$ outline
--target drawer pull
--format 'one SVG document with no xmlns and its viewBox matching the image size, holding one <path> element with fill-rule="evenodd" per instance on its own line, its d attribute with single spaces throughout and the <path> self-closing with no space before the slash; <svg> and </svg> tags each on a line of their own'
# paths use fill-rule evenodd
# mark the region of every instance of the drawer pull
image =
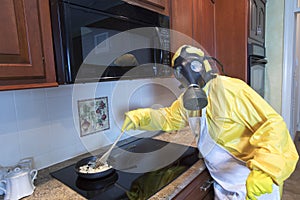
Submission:
<svg viewBox="0 0 300 200">
<path fill-rule="evenodd" d="M 213 183 L 215 181 L 211 179 L 209 180 L 207 180 L 201 187 L 200 185 L 200 190 L 203 191 L 207 191 Z"/>
</svg>

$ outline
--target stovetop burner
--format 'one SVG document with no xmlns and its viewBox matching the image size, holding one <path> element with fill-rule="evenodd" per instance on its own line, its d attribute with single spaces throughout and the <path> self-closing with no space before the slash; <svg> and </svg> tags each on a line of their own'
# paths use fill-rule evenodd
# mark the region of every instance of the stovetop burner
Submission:
<svg viewBox="0 0 300 200">
<path fill-rule="evenodd" d="M 175 155 L 179 152 L 185 151 L 177 160 L 159 169 L 148 172 L 136 173 L 128 171 L 118 170 L 114 173 L 100 179 L 86 179 L 79 177 L 75 170 L 76 163 L 51 173 L 51 175 L 87 199 L 100 199 L 119 200 L 136 199 L 142 196 L 146 198 L 150 197 L 168 184 L 196 162 L 199 160 L 198 155 L 198 149 L 196 148 L 166 142 L 149 138 L 145 138 L 143 139 L 139 139 L 129 144 L 124 145 L 120 148 L 129 149 L 127 148 L 133 146 L 136 148 L 129 150 L 135 152 L 151 152 L 164 147 L 167 145 L 171 145 L 171 150 L 170 154 Z M 148 163 L 145 163 L 146 166 Z"/>
<path fill-rule="evenodd" d="M 101 178 L 97 179 L 87 179 L 79 177 L 76 180 L 76 187 L 77 187 L 82 190 L 90 191 L 97 190 L 105 190 L 109 187 L 113 185 L 118 179 L 118 175 L 115 171 L 115 173 L 111 174 L 106 177 Z"/>
</svg>

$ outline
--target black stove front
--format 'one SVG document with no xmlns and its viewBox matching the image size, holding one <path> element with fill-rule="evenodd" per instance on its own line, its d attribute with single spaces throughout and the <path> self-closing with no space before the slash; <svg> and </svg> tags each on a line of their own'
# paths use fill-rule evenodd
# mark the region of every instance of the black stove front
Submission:
<svg viewBox="0 0 300 200">
<path fill-rule="evenodd" d="M 85 179 L 78 176 L 75 170 L 75 162 L 74 164 L 51 173 L 51 175 L 87 199 L 119 200 L 126 199 L 146 199 L 157 192 L 168 184 L 199 160 L 198 155 L 198 149 L 195 148 L 148 138 L 141 139 L 138 139 L 125 145 L 118 147 L 134 153 L 144 153 L 145 156 L 150 156 L 151 152 L 158 152 L 158 158 L 161 162 L 159 163 L 164 163 L 163 161 L 177 157 L 174 161 L 159 167 L 153 167 L 157 169 L 150 171 L 144 172 L 140 170 L 135 171 L 125 170 L 118 170 L 106 177 L 99 179 Z M 138 165 L 143 166 L 149 165 L 146 159 L 144 162 L 138 163 Z M 121 155 L 122 159 L 127 156 Z"/>
</svg>

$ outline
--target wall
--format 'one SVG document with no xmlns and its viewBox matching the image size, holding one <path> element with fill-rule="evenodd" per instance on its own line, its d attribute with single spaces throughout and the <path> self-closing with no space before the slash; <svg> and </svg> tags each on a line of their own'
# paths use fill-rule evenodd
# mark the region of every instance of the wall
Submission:
<svg viewBox="0 0 300 200">
<path fill-rule="evenodd" d="M 296 42 L 294 43 L 296 43 L 295 64 L 295 81 L 294 85 L 295 97 L 295 111 L 294 115 L 295 123 L 295 130 L 300 131 L 300 90 L 300 68 L 300 63 L 299 65 L 300 59 L 300 13 L 297 13 L 296 28 L 296 39 L 295 37 Z M 300 4 L 300 1 L 299 2 Z"/>
<path fill-rule="evenodd" d="M 283 20 L 284 14 L 284 1 L 267 1 L 266 8 L 266 55 L 268 62 L 266 66 L 266 75 L 265 98 L 270 104 L 277 112 L 281 113 L 282 82 L 283 56 L 283 38 L 284 18 Z"/>
<path fill-rule="evenodd" d="M 1 155 L 0 160 L 0 165 L 5 166 L 10 166 L 16 164 L 20 159 L 28 157 L 33 157 L 36 168 L 40 169 L 84 153 L 112 143 L 119 135 L 123 120 L 124 113 L 130 109 L 141 107 L 156 107 L 168 106 L 177 97 L 180 92 L 178 88 L 179 83 L 175 79 L 167 78 L 165 79 L 150 79 L 107 82 L 96 84 L 86 84 L 64 85 L 54 88 L 7 91 L 0 92 L 0 139 L 1 143 L 0 148 Z M 77 103 L 78 100 L 87 99 L 108 96 L 110 129 L 82 137 L 80 137 Z M 124 135 L 122 139 L 141 132 L 142 131 L 132 131 Z"/>
</svg>

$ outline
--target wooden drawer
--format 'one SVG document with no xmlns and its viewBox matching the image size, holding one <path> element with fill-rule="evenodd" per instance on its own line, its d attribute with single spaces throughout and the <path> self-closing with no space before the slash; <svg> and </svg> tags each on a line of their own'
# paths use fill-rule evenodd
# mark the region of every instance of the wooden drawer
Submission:
<svg viewBox="0 0 300 200">
<path fill-rule="evenodd" d="M 213 186 L 213 180 L 210 175 L 207 169 L 198 176 L 189 184 L 178 194 L 172 199 L 177 200 L 183 200 L 181 199 L 188 200 L 210 200 L 214 199 Z"/>
</svg>

